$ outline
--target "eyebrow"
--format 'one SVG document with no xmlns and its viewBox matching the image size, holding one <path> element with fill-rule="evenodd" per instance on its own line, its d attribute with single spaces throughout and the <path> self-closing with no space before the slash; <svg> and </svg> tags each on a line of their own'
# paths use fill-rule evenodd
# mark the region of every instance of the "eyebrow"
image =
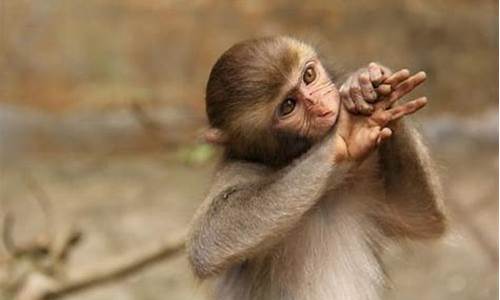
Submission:
<svg viewBox="0 0 500 300">
<path fill-rule="evenodd" d="M 315 59 L 309 59 L 304 63 L 302 68 L 300 72 L 300 75 L 297 81 L 294 86 L 289 90 L 297 89 L 298 87 L 301 83 L 303 79 L 304 74 L 308 67 L 313 63 L 315 64 L 316 63 Z"/>
<path fill-rule="evenodd" d="M 316 64 L 318 60 L 317 56 L 315 56 L 308 59 L 302 64 L 302 68 L 300 70 L 300 75 L 296 82 L 292 84 L 292 81 L 287 79 L 287 76 L 289 77 L 291 76 L 291 72 L 287 75 L 286 76 L 282 71 L 281 74 L 285 80 L 283 84 L 284 87 L 287 83 L 289 83 L 292 85 L 290 87 L 283 91 L 278 92 L 278 97 L 281 93 L 286 98 L 287 97 L 295 91 L 297 91 L 299 86 L 301 83 L 304 73 L 307 68 L 311 63 L 315 63 Z"/>
</svg>

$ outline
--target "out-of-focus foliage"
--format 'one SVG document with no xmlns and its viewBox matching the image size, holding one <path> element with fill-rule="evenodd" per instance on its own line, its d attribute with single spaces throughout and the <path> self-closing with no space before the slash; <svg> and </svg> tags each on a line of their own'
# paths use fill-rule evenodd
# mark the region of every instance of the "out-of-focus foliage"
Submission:
<svg viewBox="0 0 500 300">
<path fill-rule="evenodd" d="M 180 149 L 178 153 L 180 159 L 185 162 L 189 164 L 196 165 L 203 164 L 213 158 L 215 154 L 215 150 L 211 145 L 205 144 L 196 145 Z"/>
</svg>

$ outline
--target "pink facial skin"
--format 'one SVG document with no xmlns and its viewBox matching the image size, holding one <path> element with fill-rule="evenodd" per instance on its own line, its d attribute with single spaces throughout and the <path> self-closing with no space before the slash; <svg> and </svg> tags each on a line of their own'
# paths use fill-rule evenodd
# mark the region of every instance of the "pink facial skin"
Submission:
<svg viewBox="0 0 500 300">
<path fill-rule="evenodd" d="M 280 114 L 279 106 L 277 109 L 275 125 L 276 129 L 297 133 L 302 136 L 306 136 L 312 138 L 319 138 L 325 135 L 335 124 L 338 117 L 340 106 L 340 98 L 338 89 L 332 82 L 325 69 L 317 59 L 306 63 L 296 87 L 290 91 L 284 101 L 289 100 L 295 103 L 294 109 L 290 113 L 284 114 Z M 304 77 L 304 72 L 309 68 L 313 68 L 316 75 L 313 81 L 307 83 Z"/>
</svg>

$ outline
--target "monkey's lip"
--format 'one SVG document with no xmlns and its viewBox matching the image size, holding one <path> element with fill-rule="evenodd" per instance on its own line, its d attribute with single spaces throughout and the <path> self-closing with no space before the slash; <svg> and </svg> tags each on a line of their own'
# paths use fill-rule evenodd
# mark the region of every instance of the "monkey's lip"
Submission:
<svg viewBox="0 0 500 300">
<path fill-rule="evenodd" d="M 319 118 L 326 118 L 331 117 L 335 114 L 334 113 L 333 111 L 329 111 L 319 114 L 318 115 Z"/>
</svg>

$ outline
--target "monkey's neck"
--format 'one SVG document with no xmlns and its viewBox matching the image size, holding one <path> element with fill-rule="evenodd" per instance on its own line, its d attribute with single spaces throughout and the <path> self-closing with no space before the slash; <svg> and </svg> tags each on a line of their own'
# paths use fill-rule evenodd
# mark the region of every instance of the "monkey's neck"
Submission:
<svg viewBox="0 0 500 300">
<path fill-rule="evenodd" d="M 260 138 L 255 140 L 244 137 L 237 138 L 226 146 L 225 151 L 225 155 L 227 159 L 236 160 L 241 160 L 258 163 L 277 168 L 288 165 L 290 162 L 299 157 L 310 149 L 314 142 L 310 139 L 293 134 L 280 132 L 272 134 L 270 133 L 262 134 Z"/>
</svg>

